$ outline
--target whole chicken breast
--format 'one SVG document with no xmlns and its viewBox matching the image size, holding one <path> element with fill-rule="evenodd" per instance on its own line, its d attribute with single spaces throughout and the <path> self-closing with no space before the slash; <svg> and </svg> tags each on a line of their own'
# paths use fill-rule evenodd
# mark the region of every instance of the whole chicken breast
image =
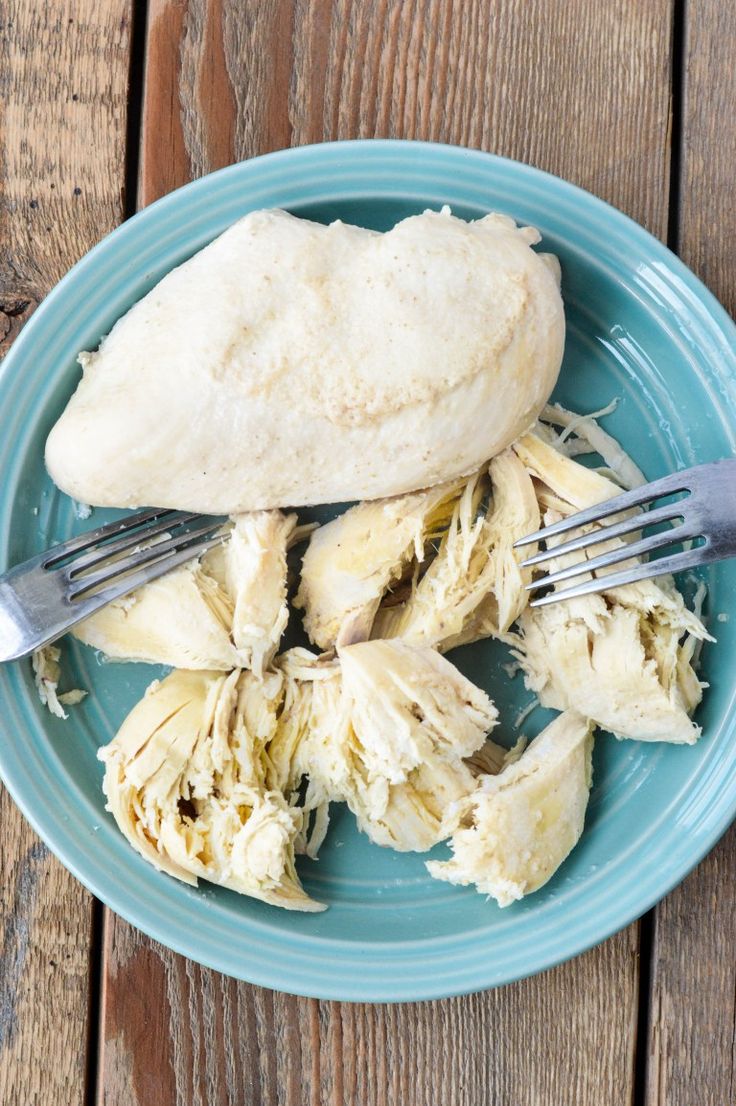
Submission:
<svg viewBox="0 0 736 1106">
<path fill-rule="evenodd" d="M 555 385 L 563 353 L 564 317 L 555 261 L 530 249 L 540 235 L 497 213 L 468 223 L 444 210 L 406 218 L 385 234 L 337 222 L 325 227 L 276 210 L 252 212 L 167 276 L 120 320 L 95 352 L 79 355 L 84 377 L 46 442 L 46 464 L 58 487 L 83 502 L 120 508 L 145 504 L 227 514 L 267 508 L 390 496 L 470 473 L 531 427 Z"/>
</svg>

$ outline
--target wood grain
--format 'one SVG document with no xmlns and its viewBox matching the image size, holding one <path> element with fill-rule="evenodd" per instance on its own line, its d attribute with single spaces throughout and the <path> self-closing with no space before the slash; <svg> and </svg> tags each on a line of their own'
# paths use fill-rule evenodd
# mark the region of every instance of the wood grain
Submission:
<svg viewBox="0 0 736 1106">
<path fill-rule="evenodd" d="M 143 206 L 177 185 L 238 159 L 292 144 L 346 137 L 396 136 L 462 143 L 521 158 L 573 179 L 619 205 L 663 237 L 667 222 L 672 11 L 666 0 L 591 5 L 585 0 L 511 0 L 453 3 L 436 0 L 256 0 L 246 5 L 221 0 L 150 0 L 138 202 Z M 175 956 L 108 913 L 106 923 L 99 1099 L 106 1106 L 158 1106 L 232 1103 L 430 1106 L 440 1098 L 454 1106 L 551 1106 L 558 1103 L 598 1106 L 628 1102 L 632 1094 L 638 995 L 637 926 L 554 972 L 502 990 L 445 1002 L 394 1006 L 355 1006 L 298 999 L 234 982 Z"/>
<path fill-rule="evenodd" d="M 36 3 L 4 0 L 0 13 L 0 352 L 5 352 L 34 307 L 70 266 L 122 218 L 121 190 L 123 178 L 129 35 L 128 0 L 48 0 Z M 91 897 L 43 847 L 3 789 L 0 798 L 2 845 L 0 985 L 0 1101 L 5 1106 L 82 1102 L 86 1080 Z"/>
<path fill-rule="evenodd" d="M 452 1000 L 390 1006 L 330 1003 L 297 998 L 245 985 L 204 969 L 143 938 L 108 915 L 104 1079 L 100 1102 L 106 1106 L 225 1106 L 243 1103 L 253 1106 L 354 1103 L 363 1106 L 432 1106 L 440 1100 L 458 1106 L 553 1106 L 564 1103 L 621 1103 L 627 1100 L 636 1003 L 636 930 L 630 928 L 622 937 L 550 973 L 497 991 Z"/>
<path fill-rule="evenodd" d="M 734 155 L 736 148 L 736 7 L 714 0 L 697 0 L 686 7 L 684 93 L 680 182 L 679 253 L 723 303 L 732 315 L 736 314 L 736 267 L 733 245 L 736 228 L 736 192 L 734 188 Z"/>
<path fill-rule="evenodd" d="M 454 142 L 516 157 L 573 180 L 619 206 L 661 236 L 665 234 L 667 210 L 671 4 L 666 0 L 633 3 L 629 0 L 593 5 L 583 0 L 337 0 L 258 0 L 246 6 L 226 0 L 152 0 L 149 10 L 148 57 L 141 156 L 141 193 L 144 203 L 185 182 L 233 161 L 285 146 L 352 137 L 402 137 Z"/>
<path fill-rule="evenodd" d="M 647 1096 L 648 1106 L 720 1106 L 736 1102 L 736 830 L 732 828 L 710 856 L 657 909 L 653 955 Z M 714 0 L 699 0 L 686 6 L 685 68 L 678 238 L 680 254 L 731 312 L 736 315 L 736 261 L 732 244 L 736 235 L 736 203 L 734 199 L 734 152 L 736 148 L 736 71 L 733 60 L 736 41 L 736 7 Z"/>
</svg>

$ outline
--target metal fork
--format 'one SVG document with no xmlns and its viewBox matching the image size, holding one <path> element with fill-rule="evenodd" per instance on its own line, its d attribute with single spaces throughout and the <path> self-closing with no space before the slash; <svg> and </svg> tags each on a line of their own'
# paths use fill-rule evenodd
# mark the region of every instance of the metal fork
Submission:
<svg viewBox="0 0 736 1106">
<path fill-rule="evenodd" d="M 545 540 L 547 548 L 521 562 L 522 567 L 536 566 L 599 543 L 621 538 L 659 523 L 674 523 L 669 528 L 659 533 L 621 544 L 609 551 L 539 577 L 526 586 L 532 593 L 586 573 L 590 573 L 634 559 L 671 545 L 702 539 L 702 544 L 650 561 L 645 560 L 619 571 L 597 576 L 566 589 L 553 591 L 530 602 L 536 607 L 629 584 L 641 580 L 692 568 L 736 555 L 736 459 L 727 459 L 678 472 L 602 502 L 543 528 L 515 542 L 515 549 Z M 686 493 L 684 498 L 588 531 L 558 545 L 549 541 L 591 523 L 604 523 L 622 513 L 676 493 Z"/>
<path fill-rule="evenodd" d="M 16 660 L 53 641 L 101 607 L 198 556 L 224 539 L 223 520 L 197 514 L 158 509 L 142 511 L 63 542 L 0 575 L 0 662 Z"/>
</svg>

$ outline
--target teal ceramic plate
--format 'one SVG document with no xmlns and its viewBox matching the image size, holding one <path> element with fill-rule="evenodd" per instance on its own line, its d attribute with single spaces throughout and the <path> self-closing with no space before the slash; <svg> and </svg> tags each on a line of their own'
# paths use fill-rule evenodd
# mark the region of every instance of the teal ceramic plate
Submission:
<svg viewBox="0 0 736 1106">
<path fill-rule="evenodd" d="M 736 813 L 736 739 L 733 716 L 736 664 L 736 621 L 716 619 L 733 611 L 736 564 L 723 564 L 708 573 L 708 617 L 720 641 L 703 652 L 703 677 L 711 684 L 698 715 L 704 735 L 696 747 L 647 746 L 599 735 L 594 755 L 595 783 L 583 840 L 553 880 L 542 891 L 503 911 L 471 890 L 428 880 L 422 858 L 379 849 L 357 834 L 348 813 L 339 809 L 320 860 L 299 865 L 307 889 L 331 907 L 320 915 L 291 914 L 207 885 L 196 891 L 154 871 L 128 846 L 104 810 L 96 748 L 108 740 L 156 672 L 147 666 L 101 664 L 94 653 L 72 642 L 65 649 L 64 685 L 91 689 L 66 723 L 52 718 L 38 703 L 28 662 L 1 667 L 0 769 L 12 794 L 36 830 L 72 872 L 113 909 L 163 943 L 209 966 L 262 985 L 311 996 L 353 1000 L 409 1000 L 451 995 L 509 982 L 575 955 L 624 926 L 665 894 L 712 846 Z M 83 524 L 45 475 L 42 456 L 46 434 L 77 383 L 76 352 L 93 348 L 121 314 L 167 272 L 252 208 L 279 206 L 320 221 L 340 219 L 384 230 L 409 213 L 449 203 L 458 215 L 471 218 L 496 209 L 541 228 L 545 245 L 561 257 L 568 327 L 567 349 L 557 399 L 579 410 L 595 410 L 617 396 L 620 405 L 606 423 L 652 479 L 680 466 L 733 454 L 736 423 L 736 334 L 723 309 L 685 267 L 645 231 L 589 194 L 524 165 L 463 149 L 412 143 L 376 141 L 299 148 L 239 164 L 191 184 L 138 214 L 89 253 L 50 294 L 18 339 L 0 375 L 0 563 L 4 567 L 111 515 L 100 511 Z M 510 680 L 500 666 L 503 650 L 485 643 L 456 652 L 456 662 L 498 701 L 508 744 L 517 736 L 512 721 L 529 698 L 519 679 Z M 533 735 L 545 721 L 538 710 L 522 724 Z"/>
</svg>

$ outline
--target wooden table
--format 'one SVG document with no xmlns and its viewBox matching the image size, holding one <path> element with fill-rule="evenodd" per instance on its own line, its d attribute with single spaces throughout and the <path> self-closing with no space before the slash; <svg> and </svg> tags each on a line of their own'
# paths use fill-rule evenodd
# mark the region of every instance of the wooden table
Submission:
<svg viewBox="0 0 736 1106">
<path fill-rule="evenodd" d="M 736 305 L 734 170 L 736 147 L 736 5 L 727 0 L 148 0 L 5 0 L 0 10 L 0 338 L 5 349 L 52 284 L 94 243 L 137 208 L 210 169 L 277 148 L 337 138 L 395 136 L 463 144 L 519 158 L 576 182 L 623 209 L 676 249 L 732 311 Z M 694 873 L 650 915 L 579 959 L 531 980 L 468 998 L 412 1005 L 358 1006 L 293 998 L 226 979 L 160 947 L 102 908 L 53 858 L 2 794 L 2 959 L 0 965 L 0 1103 L 174 1106 L 345 1104 L 400 1106 L 728 1106 L 734 1102 L 736 886 L 733 831 Z"/>
</svg>

